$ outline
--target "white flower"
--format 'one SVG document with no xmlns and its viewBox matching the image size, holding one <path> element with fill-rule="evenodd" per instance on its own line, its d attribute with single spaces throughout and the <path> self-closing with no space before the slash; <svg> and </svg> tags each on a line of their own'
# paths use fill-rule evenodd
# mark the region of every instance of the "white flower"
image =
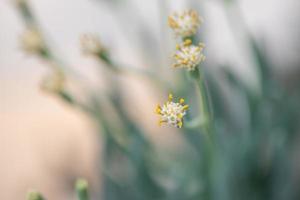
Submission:
<svg viewBox="0 0 300 200">
<path fill-rule="evenodd" d="M 21 45 L 23 50 L 31 54 L 39 54 L 44 52 L 46 48 L 46 46 L 41 34 L 40 33 L 39 31 L 33 28 L 28 28 L 21 36 Z"/>
<path fill-rule="evenodd" d="M 174 31 L 176 35 L 183 37 L 188 37 L 194 35 L 197 31 L 202 22 L 202 20 L 199 16 L 197 12 L 193 10 L 187 10 L 179 13 L 175 12 L 175 13 L 169 16 L 168 21 L 169 25 Z"/>
<path fill-rule="evenodd" d="M 187 110 L 189 106 L 184 104 L 184 99 L 182 98 L 178 101 L 180 102 L 172 102 L 173 98 L 172 94 L 169 94 L 169 98 L 167 102 L 163 104 L 163 106 L 158 105 L 156 109 L 156 113 L 160 115 L 159 125 L 163 124 L 161 123 L 166 123 L 178 128 L 181 128 L 183 125 L 183 118 L 186 114 L 186 110 Z"/>
<path fill-rule="evenodd" d="M 190 71 L 195 69 L 201 62 L 205 60 L 205 57 L 202 52 L 205 45 L 202 43 L 196 46 L 197 45 L 193 45 L 191 40 L 187 39 L 182 44 L 178 45 L 177 45 L 176 49 L 177 49 L 173 56 L 174 58 L 174 62 L 173 66 L 176 67 L 186 68 L 186 69 Z"/>
<path fill-rule="evenodd" d="M 81 36 L 80 40 L 81 48 L 82 52 L 87 55 L 89 55 L 98 56 L 102 54 L 105 50 L 102 45 L 99 38 L 97 36 L 90 34 L 86 34 L 82 36 Z"/>
</svg>

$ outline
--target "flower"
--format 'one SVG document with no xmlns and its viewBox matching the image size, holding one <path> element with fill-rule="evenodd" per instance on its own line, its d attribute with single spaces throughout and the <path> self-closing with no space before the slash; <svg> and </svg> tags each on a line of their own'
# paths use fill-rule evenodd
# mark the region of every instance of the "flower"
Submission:
<svg viewBox="0 0 300 200">
<path fill-rule="evenodd" d="M 37 29 L 33 28 L 28 28 L 21 36 L 21 45 L 23 50 L 31 54 L 41 54 L 46 51 L 46 46 L 41 34 L 40 33 Z"/>
<path fill-rule="evenodd" d="M 185 10 L 187 11 L 179 12 L 181 13 L 176 12 L 169 16 L 168 19 L 169 26 L 173 29 L 176 35 L 183 37 L 188 37 L 194 35 L 197 31 L 198 28 L 201 24 L 203 20 L 200 17 L 196 11 L 192 10 Z"/>
<path fill-rule="evenodd" d="M 167 102 L 162 105 L 164 106 L 157 105 L 156 110 L 156 112 L 159 116 L 160 114 L 159 125 L 163 124 L 161 123 L 165 123 L 175 126 L 173 127 L 181 128 L 183 125 L 183 117 L 185 116 L 189 106 L 184 104 L 184 100 L 185 101 L 182 97 L 179 101 L 180 102 L 173 102 L 173 95 L 171 94 L 169 94 L 168 100 Z"/>
<path fill-rule="evenodd" d="M 105 50 L 102 45 L 99 39 L 96 35 L 90 34 L 84 34 L 86 35 L 82 35 L 80 39 L 81 49 L 84 54 L 89 55 L 98 56 L 102 54 Z"/>
<path fill-rule="evenodd" d="M 63 91 L 65 83 L 65 76 L 63 72 L 61 70 L 57 69 L 53 72 L 53 73 L 46 77 L 44 81 L 42 83 L 41 87 L 44 91 L 52 93 L 61 93 Z"/>
<path fill-rule="evenodd" d="M 27 0 L 13 0 L 13 3 L 18 7 L 23 7 L 27 5 Z"/>
<path fill-rule="evenodd" d="M 175 61 L 173 65 L 175 67 L 188 68 L 186 69 L 190 71 L 195 70 L 195 69 L 201 62 L 205 60 L 205 57 L 202 52 L 205 45 L 202 43 L 197 44 L 199 45 L 193 45 L 191 40 L 190 39 L 186 39 L 182 44 L 176 46 L 176 51 L 173 56 Z"/>
</svg>

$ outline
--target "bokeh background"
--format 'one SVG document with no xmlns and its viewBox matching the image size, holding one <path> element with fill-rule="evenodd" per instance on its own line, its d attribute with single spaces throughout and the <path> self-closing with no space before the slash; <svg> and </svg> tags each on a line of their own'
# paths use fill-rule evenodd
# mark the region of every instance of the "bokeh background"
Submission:
<svg viewBox="0 0 300 200">
<path fill-rule="evenodd" d="M 140 66 L 147 68 L 158 66 L 169 67 L 174 38 L 167 25 L 167 17 L 172 11 L 184 8 L 197 7 L 206 21 L 201 29 L 205 36 L 207 62 L 212 66 L 230 66 L 253 91 L 258 88 L 256 73 L 253 61 L 244 41 L 245 27 L 263 44 L 275 70 L 276 77 L 290 90 L 300 90 L 300 43 L 299 38 L 300 0 L 236 0 L 233 7 L 226 4 L 231 1 L 213 0 L 153 0 L 149 1 L 133 0 L 30 0 L 34 12 L 51 42 L 50 44 L 69 66 L 82 74 L 85 85 L 100 85 L 99 92 L 109 89 L 96 79 L 97 63 L 81 54 L 79 47 L 79 36 L 84 33 L 97 33 L 111 52 L 112 56 L 125 65 Z M 12 0 L 0 0 L 0 178 L 0 199 L 23 200 L 28 188 L 35 188 L 41 191 L 50 199 L 74 199 L 73 186 L 76 177 L 86 177 L 92 187 L 93 195 L 97 196 L 100 183 L 99 172 L 101 145 L 93 124 L 84 114 L 63 103 L 56 98 L 41 91 L 39 86 L 42 78 L 47 71 L 44 63 L 20 50 L 19 38 L 24 28 Z M 145 116 L 140 122 L 153 140 L 167 146 L 177 146 L 177 139 L 170 134 L 159 134 L 153 109 L 159 98 L 155 90 L 148 85 L 146 81 L 127 76 L 123 81 L 130 90 L 128 94 L 134 93 L 137 97 L 133 115 L 138 118 L 141 113 Z M 241 20 L 246 23 L 241 25 Z"/>
</svg>

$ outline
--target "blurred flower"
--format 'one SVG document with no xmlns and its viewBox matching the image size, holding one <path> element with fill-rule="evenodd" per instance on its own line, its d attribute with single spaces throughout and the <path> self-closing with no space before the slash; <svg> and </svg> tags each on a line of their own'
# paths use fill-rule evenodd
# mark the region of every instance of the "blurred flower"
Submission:
<svg viewBox="0 0 300 200">
<path fill-rule="evenodd" d="M 163 124 L 161 123 L 166 123 L 174 126 L 178 128 L 181 128 L 183 125 L 183 118 L 186 114 L 186 112 L 189 106 L 184 104 L 184 99 L 182 98 L 176 103 L 177 102 L 173 102 L 173 95 L 171 94 L 169 94 L 168 100 L 167 102 L 163 104 L 163 106 L 158 105 L 156 109 L 156 113 L 159 115 L 160 115 L 159 125 Z"/>
<path fill-rule="evenodd" d="M 46 77 L 44 81 L 42 82 L 41 89 L 42 89 L 47 92 L 54 93 L 60 93 L 64 90 L 65 80 L 65 76 L 63 72 L 61 70 L 55 69 L 55 70 L 50 76 Z"/>
<path fill-rule="evenodd" d="M 81 49 L 84 54 L 88 55 L 97 56 L 101 56 L 101 54 L 105 52 L 105 50 L 102 45 L 99 38 L 96 36 L 92 34 L 84 34 L 86 35 L 82 35 L 80 39 Z"/>
<path fill-rule="evenodd" d="M 28 53 L 33 54 L 44 54 L 46 51 L 46 46 L 41 34 L 37 29 L 33 28 L 28 28 L 21 36 L 21 45 L 23 50 Z"/>
<path fill-rule="evenodd" d="M 27 2 L 27 0 L 12 0 L 13 2 L 17 7 L 21 7 L 26 6 Z"/>
<path fill-rule="evenodd" d="M 197 46 L 192 44 L 192 42 L 190 39 L 186 39 L 182 44 L 176 46 L 176 51 L 174 55 L 173 56 L 175 61 L 173 65 L 174 67 L 178 67 L 185 68 L 190 71 L 195 69 L 201 62 L 205 60 L 205 56 L 203 55 L 202 51 L 205 45 L 203 43 L 199 43 Z"/>
<path fill-rule="evenodd" d="M 192 10 L 188 10 L 178 13 L 176 12 L 169 16 L 168 21 L 169 25 L 174 31 L 176 35 L 183 37 L 188 37 L 194 35 L 197 31 L 198 27 L 201 25 L 202 21 L 202 20 L 196 11 Z"/>
</svg>

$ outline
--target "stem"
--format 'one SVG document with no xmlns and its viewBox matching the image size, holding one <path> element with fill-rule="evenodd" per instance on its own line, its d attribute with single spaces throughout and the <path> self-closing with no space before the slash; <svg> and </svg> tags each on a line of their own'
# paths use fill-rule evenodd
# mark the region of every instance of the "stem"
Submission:
<svg viewBox="0 0 300 200">
<path fill-rule="evenodd" d="M 209 199 L 208 200 L 212 199 L 213 195 L 212 187 L 213 177 L 213 173 L 212 169 L 214 165 L 214 148 L 213 125 L 213 121 L 211 109 L 210 109 L 208 88 L 206 86 L 204 78 L 200 72 L 198 68 L 197 67 L 191 74 L 195 81 L 196 86 L 197 88 L 197 92 L 199 99 L 199 108 L 201 123 L 199 124 L 205 137 L 205 141 L 203 144 L 203 154 L 205 162 L 203 164 L 203 173 L 205 178 L 206 184 L 206 186 L 204 194 L 205 199 Z"/>
<path fill-rule="evenodd" d="M 213 129 L 212 124 L 213 126 L 212 119 L 212 115 L 209 104 L 208 92 L 207 88 L 205 84 L 205 81 L 202 75 L 199 71 L 199 69 L 197 69 L 190 73 L 192 73 L 192 77 L 194 78 L 197 89 L 197 93 L 199 98 L 199 106 L 200 118 L 203 119 L 198 122 L 202 122 L 199 124 L 202 129 L 203 132 L 207 137 L 210 142 L 212 139 L 212 131 Z"/>
</svg>

